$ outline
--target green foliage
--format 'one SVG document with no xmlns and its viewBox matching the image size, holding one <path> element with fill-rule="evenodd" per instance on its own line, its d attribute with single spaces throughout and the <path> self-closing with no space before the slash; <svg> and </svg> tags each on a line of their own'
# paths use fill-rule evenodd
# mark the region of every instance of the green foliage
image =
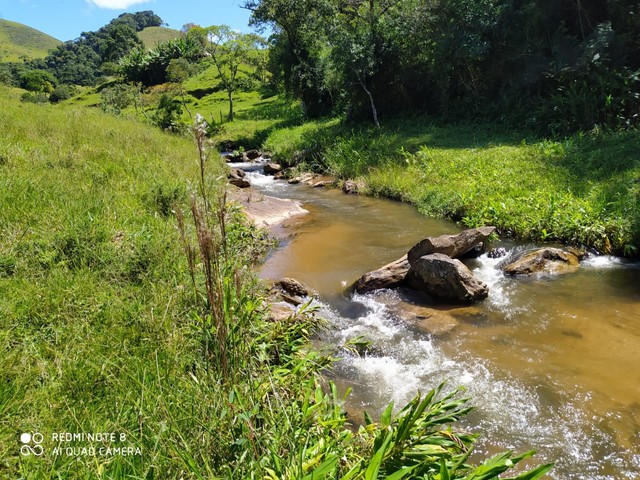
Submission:
<svg viewBox="0 0 640 480">
<path fill-rule="evenodd" d="M 208 42 L 206 48 L 212 59 L 221 82 L 228 96 L 229 104 L 228 121 L 234 120 L 233 94 L 239 87 L 240 78 L 238 74 L 242 65 L 254 63 L 261 59 L 260 50 L 264 45 L 264 40 L 257 35 L 240 33 L 225 25 L 211 27 L 206 28 Z"/>
<path fill-rule="evenodd" d="M 194 62 L 203 57 L 204 53 L 203 47 L 196 39 L 189 37 L 175 38 L 166 42 L 158 44 L 153 50 L 147 52 L 144 48 L 137 48 L 132 50 L 125 56 L 120 61 L 121 72 L 128 81 L 137 82 L 141 82 L 147 86 L 156 85 L 167 81 L 167 69 L 172 60 L 179 59 L 183 59 L 189 62 Z"/>
<path fill-rule="evenodd" d="M 101 101 L 101 107 L 104 112 L 110 113 L 118 115 L 126 108 L 134 103 L 137 97 L 140 93 L 139 89 L 136 85 L 120 83 L 117 83 L 111 86 L 103 88 L 100 93 Z"/>
<path fill-rule="evenodd" d="M 539 241 L 559 241 L 590 246 L 602 252 L 631 256 L 636 255 L 640 237 L 640 216 L 637 180 L 640 176 L 640 165 L 634 153 L 640 141 L 637 132 L 577 135 L 564 141 L 534 139 L 523 140 L 518 135 L 479 125 L 442 126 L 427 118 L 391 121 L 380 129 L 352 129 L 337 119 L 318 121 L 273 131 L 264 144 L 280 162 L 303 162 L 303 168 L 330 172 L 342 178 L 361 178 L 369 193 L 411 202 L 427 215 L 451 218 L 467 226 L 496 225 L 503 235 Z"/>
<path fill-rule="evenodd" d="M 49 70 L 53 72 L 62 83 L 76 85 L 94 85 L 101 76 L 100 68 L 101 64 L 101 59 L 98 53 L 89 45 L 85 42 L 79 41 L 69 41 L 60 45 L 49 54 L 45 59 L 46 64 Z"/>
<path fill-rule="evenodd" d="M 57 83 L 56 79 L 50 72 L 43 70 L 30 70 L 23 73 L 20 78 L 20 87 L 33 92 L 47 93 L 51 93 Z"/>
<path fill-rule="evenodd" d="M 49 100 L 48 96 L 42 92 L 25 92 L 20 96 L 21 101 L 29 103 L 43 104 L 48 102 Z"/>
<path fill-rule="evenodd" d="M 504 454 L 476 467 L 455 463 L 473 443 L 473 438 L 448 426 L 468 409 L 463 399 L 435 392 L 415 399 L 396 416 L 388 408 L 377 423 L 372 422 L 356 431 L 350 430 L 335 384 L 322 389 L 319 373 L 331 362 L 309 347 L 309 337 L 317 324 L 311 306 L 303 306 L 294 320 L 267 321 L 261 289 L 249 267 L 263 256 L 267 245 L 264 233 L 245 223 L 237 209 L 216 201 L 224 167 L 201 135 L 199 143 L 199 165 L 192 140 L 164 133 L 132 121 L 69 107 L 19 105 L 3 96 L 0 100 L 0 156 L 3 160 L 3 187 L 0 191 L 0 234 L 4 240 L 0 252 L 0 409 L 4 418 L 0 438 L 0 466 L 10 477 L 113 478 L 383 478 L 416 478 L 418 471 L 450 472 L 450 478 L 485 478 L 515 464 L 522 456 Z M 122 432 L 128 446 L 141 448 L 143 455 L 117 456 L 104 463 L 96 457 L 46 455 L 36 460 L 22 457 L 16 447 L 16 433 L 37 428 L 43 432 Z M 182 222 L 171 213 L 191 210 L 194 222 Z M 225 344 L 229 369 L 220 369 L 222 357 L 214 351 Z M 200 192 L 190 204 L 187 198 L 188 185 Z M 49 452 L 54 447 L 47 434 L 44 446 Z M 209 272 L 215 276 L 207 286 Z"/>
<path fill-rule="evenodd" d="M 49 99 L 52 103 L 56 103 L 62 101 L 67 100 L 75 95 L 76 91 L 74 85 L 61 84 L 56 87 L 51 93 Z"/>
<path fill-rule="evenodd" d="M 309 117 L 341 112 L 354 119 L 372 118 L 377 126 L 379 116 L 388 118 L 410 112 L 437 114 L 452 119 L 481 119 L 529 125 L 545 132 L 570 133 L 599 126 L 630 127 L 637 125 L 640 94 L 638 40 L 637 7 L 623 7 L 624 2 L 606 2 L 606 7 L 595 2 L 557 2 L 489 0 L 426 0 L 350 2 L 337 3 L 324 0 L 247 0 L 246 5 L 252 12 L 252 23 L 271 26 L 274 30 L 270 47 L 270 66 L 275 81 L 302 101 Z"/>
<path fill-rule="evenodd" d="M 153 122 L 162 129 L 174 133 L 180 133 L 185 131 L 185 124 L 180 120 L 182 112 L 182 106 L 181 102 L 168 94 L 163 94 L 161 97 L 153 117 Z"/>
</svg>

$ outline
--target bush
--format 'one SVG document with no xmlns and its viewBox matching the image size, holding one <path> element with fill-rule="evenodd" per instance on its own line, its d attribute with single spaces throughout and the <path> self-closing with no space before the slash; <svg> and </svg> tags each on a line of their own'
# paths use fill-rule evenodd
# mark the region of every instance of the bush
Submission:
<svg viewBox="0 0 640 480">
<path fill-rule="evenodd" d="M 48 102 L 48 98 L 46 94 L 42 93 L 25 92 L 25 93 L 21 95 L 21 101 L 30 103 L 34 103 L 43 104 Z"/>
<path fill-rule="evenodd" d="M 60 85 L 54 89 L 49 98 L 50 102 L 55 103 L 66 100 L 74 96 L 76 91 L 74 86 L 65 84 Z"/>
</svg>

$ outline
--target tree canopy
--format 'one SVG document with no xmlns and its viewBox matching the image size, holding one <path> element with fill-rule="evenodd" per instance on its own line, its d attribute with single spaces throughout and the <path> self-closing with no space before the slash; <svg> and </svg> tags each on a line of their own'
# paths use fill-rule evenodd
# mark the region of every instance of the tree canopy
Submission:
<svg viewBox="0 0 640 480">
<path fill-rule="evenodd" d="M 270 65 L 283 88 L 301 99 L 309 117 L 342 110 L 352 117 L 368 117 L 377 123 L 379 117 L 411 112 L 424 112 L 453 117 L 508 117 L 519 124 L 523 122 L 555 131 L 591 128 L 595 125 L 629 126 L 638 123 L 640 115 L 640 7 L 639 1 L 603 0 L 248 0 L 244 6 L 252 11 L 252 25 L 272 27 Z"/>
</svg>

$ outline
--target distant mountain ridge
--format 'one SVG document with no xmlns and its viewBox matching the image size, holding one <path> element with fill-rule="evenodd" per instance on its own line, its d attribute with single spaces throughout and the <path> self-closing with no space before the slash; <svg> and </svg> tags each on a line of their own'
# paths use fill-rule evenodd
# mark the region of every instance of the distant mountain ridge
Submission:
<svg viewBox="0 0 640 480">
<path fill-rule="evenodd" d="M 29 26 L 8 20 L 0 19 L 0 62 L 15 61 L 19 61 L 25 57 L 28 59 L 43 58 L 47 55 L 48 51 L 54 48 L 63 42 L 55 38 Z"/>
</svg>

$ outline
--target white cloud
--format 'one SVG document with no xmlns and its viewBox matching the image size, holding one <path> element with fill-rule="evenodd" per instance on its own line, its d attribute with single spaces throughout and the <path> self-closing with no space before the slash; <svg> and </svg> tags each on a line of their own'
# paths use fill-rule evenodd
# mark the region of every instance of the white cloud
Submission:
<svg viewBox="0 0 640 480">
<path fill-rule="evenodd" d="M 151 0 L 86 0 L 88 4 L 94 5 L 100 8 L 109 9 L 125 9 L 132 5 L 144 3 L 147 3 Z"/>
</svg>

